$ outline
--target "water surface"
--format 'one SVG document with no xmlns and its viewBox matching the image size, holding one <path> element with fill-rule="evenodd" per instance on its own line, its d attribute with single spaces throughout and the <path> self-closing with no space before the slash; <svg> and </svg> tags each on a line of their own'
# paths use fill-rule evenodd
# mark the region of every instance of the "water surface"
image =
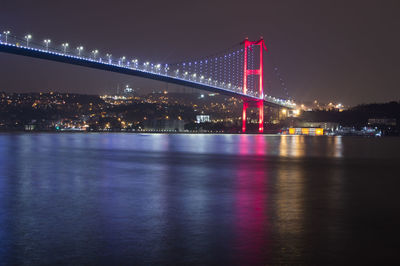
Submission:
<svg viewBox="0 0 400 266">
<path fill-rule="evenodd" d="M 145 264 L 230 264 L 239 265 L 284 263 L 323 264 L 350 262 L 379 263 L 398 259 L 400 211 L 399 188 L 400 138 L 320 137 L 239 135 L 74 134 L 0 134 L 0 265 L 18 265 Z"/>
</svg>

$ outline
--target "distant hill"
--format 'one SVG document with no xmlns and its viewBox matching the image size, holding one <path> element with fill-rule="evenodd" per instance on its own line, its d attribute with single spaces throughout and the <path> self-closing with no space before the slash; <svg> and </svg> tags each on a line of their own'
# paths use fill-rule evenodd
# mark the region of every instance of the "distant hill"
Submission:
<svg viewBox="0 0 400 266">
<path fill-rule="evenodd" d="M 365 104 L 357 106 L 342 112 L 336 111 L 311 111 L 302 113 L 299 119 L 304 121 L 319 122 L 334 122 L 338 123 L 343 126 L 347 126 L 362 127 L 368 125 L 368 119 L 375 118 L 379 118 L 396 119 L 397 123 L 397 129 L 399 129 L 400 115 L 400 102 L 393 102 L 395 101 L 387 103 L 381 103 Z"/>
</svg>

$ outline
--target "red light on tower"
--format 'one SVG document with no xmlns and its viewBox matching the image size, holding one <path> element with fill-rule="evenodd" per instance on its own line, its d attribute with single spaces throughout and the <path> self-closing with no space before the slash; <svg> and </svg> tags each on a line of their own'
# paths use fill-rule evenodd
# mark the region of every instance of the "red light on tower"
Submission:
<svg viewBox="0 0 400 266">
<path fill-rule="evenodd" d="M 246 113 L 248 106 L 248 102 L 246 102 L 244 101 L 243 105 L 242 120 L 242 132 L 245 133 L 246 131 L 246 122 L 247 118 Z"/>
<path fill-rule="evenodd" d="M 267 49 L 262 36 L 259 41 L 249 41 L 247 37 L 242 44 L 244 44 L 244 56 L 243 91 L 244 94 L 247 94 L 247 89 L 248 91 L 247 84 L 248 76 L 253 75 L 259 75 L 259 100 L 257 100 L 256 106 L 259 110 L 259 131 L 261 134 L 264 130 L 264 124 L 263 126 L 264 117 L 264 113 L 263 106 L 264 101 L 263 82 L 263 51 Z M 252 46 L 260 46 L 260 50 L 259 59 L 260 60 L 259 69 L 248 69 L 248 50 L 252 50 Z M 242 124 L 243 122 L 242 128 L 242 132 L 245 133 L 246 129 L 246 111 L 250 104 L 244 100 L 243 107 Z"/>
</svg>

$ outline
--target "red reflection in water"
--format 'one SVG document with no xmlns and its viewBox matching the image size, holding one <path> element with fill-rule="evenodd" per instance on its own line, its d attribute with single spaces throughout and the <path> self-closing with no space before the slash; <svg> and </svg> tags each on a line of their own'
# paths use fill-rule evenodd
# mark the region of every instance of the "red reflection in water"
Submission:
<svg viewBox="0 0 400 266">
<path fill-rule="evenodd" d="M 255 152 L 256 156 L 265 152 L 265 139 L 261 136 L 255 139 L 255 145 L 249 145 L 249 138 L 241 138 L 240 145 L 240 152 L 241 156 L 237 168 L 236 184 L 235 209 L 236 221 L 235 225 L 236 241 L 236 247 L 239 252 L 233 256 L 237 256 L 241 264 L 250 265 L 268 261 L 266 257 L 269 253 L 267 205 L 267 174 L 264 160 L 260 161 L 246 158 L 250 148 L 256 148 Z"/>
<path fill-rule="evenodd" d="M 258 136 L 255 136 L 255 150 L 257 155 L 266 155 L 267 153 L 267 142 L 265 136 L 260 135 L 256 135 Z"/>
<path fill-rule="evenodd" d="M 240 138 L 238 154 L 241 155 L 258 155 L 263 156 L 267 154 L 269 152 L 267 151 L 268 145 L 265 136 L 259 135 L 251 135 L 253 136 L 245 135 L 241 135 Z"/>
<path fill-rule="evenodd" d="M 248 155 L 249 153 L 250 144 L 249 141 L 249 136 L 245 135 L 240 135 L 239 144 L 239 152 L 238 150 L 239 155 Z"/>
</svg>

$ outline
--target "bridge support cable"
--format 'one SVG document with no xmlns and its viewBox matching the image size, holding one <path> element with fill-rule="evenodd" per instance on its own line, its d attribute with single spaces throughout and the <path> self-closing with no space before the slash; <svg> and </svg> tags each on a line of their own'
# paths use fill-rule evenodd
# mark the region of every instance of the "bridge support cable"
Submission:
<svg viewBox="0 0 400 266">
<path fill-rule="evenodd" d="M 184 62 L 174 63 L 168 64 L 172 72 L 176 73 L 176 77 L 188 78 L 194 81 L 202 82 L 214 86 L 229 88 L 227 89 L 238 92 L 242 92 L 242 83 L 239 77 L 241 77 L 243 60 L 242 59 L 244 50 L 236 45 L 227 50 L 222 52 L 198 59 L 189 60 Z"/>
<path fill-rule="evenodd" d="M 198 59 L 185 62 L 170 64 L 153 63 L 123 56 L 118 56 L 109 52 L 103 53 L 96 49 L 88 49 L 80 45 L 73 45 L 66 42 L 62 43 L 53 42 L 46 38 L 41 44 L 33 35 L 28 34 L 22 38 L 11 35 L 9 31 L 4 31 L 0 36 L 0 52 L 32 57 L 98 69 L 172 83 L 179 85 L 215 92 L 232 97 L 239 97 L 246 101 L 263 101 L 272 106 L 281 106 L 294 109 L 295 103 L 263 94 L 262 85 L 254 76 L 258 75 L 257 71 L 262 72 L 262 67 L 257 66 L 257 59 L 256 54 L 257 46 L 261 51 L 264 46 L 260 45 L 262 40 L 255 42 L 247 41 L 248 45 L 244 47 L 236 45 L 220 53 Z M 247 67 L 250 58 L 250 68 Z M 247 71 L 244 71 L 245 61 Z"/>
<path fill-rule="evenodd" d="M 267 67 L 265 67 L 266 70 L 268 66 L 268 73 L 270 73 L 269 77 L 270 77 L 265 85 L 267 89 L 271 92 L 273 89 L 274 85 L 276 85 L 275 87 L 279 88 L 280 93 L 283 93 L 283 98 L 291 102 L 292 98 L 289 94 L 288 85 L 286 80 L 283 74 L 282 73 L 282 69 L 277 65 L 273 55 L 274 54 L 268 53 L 267 58 Z M 279 91 L 275 91 L 276 94 Z"/>
</svg>

